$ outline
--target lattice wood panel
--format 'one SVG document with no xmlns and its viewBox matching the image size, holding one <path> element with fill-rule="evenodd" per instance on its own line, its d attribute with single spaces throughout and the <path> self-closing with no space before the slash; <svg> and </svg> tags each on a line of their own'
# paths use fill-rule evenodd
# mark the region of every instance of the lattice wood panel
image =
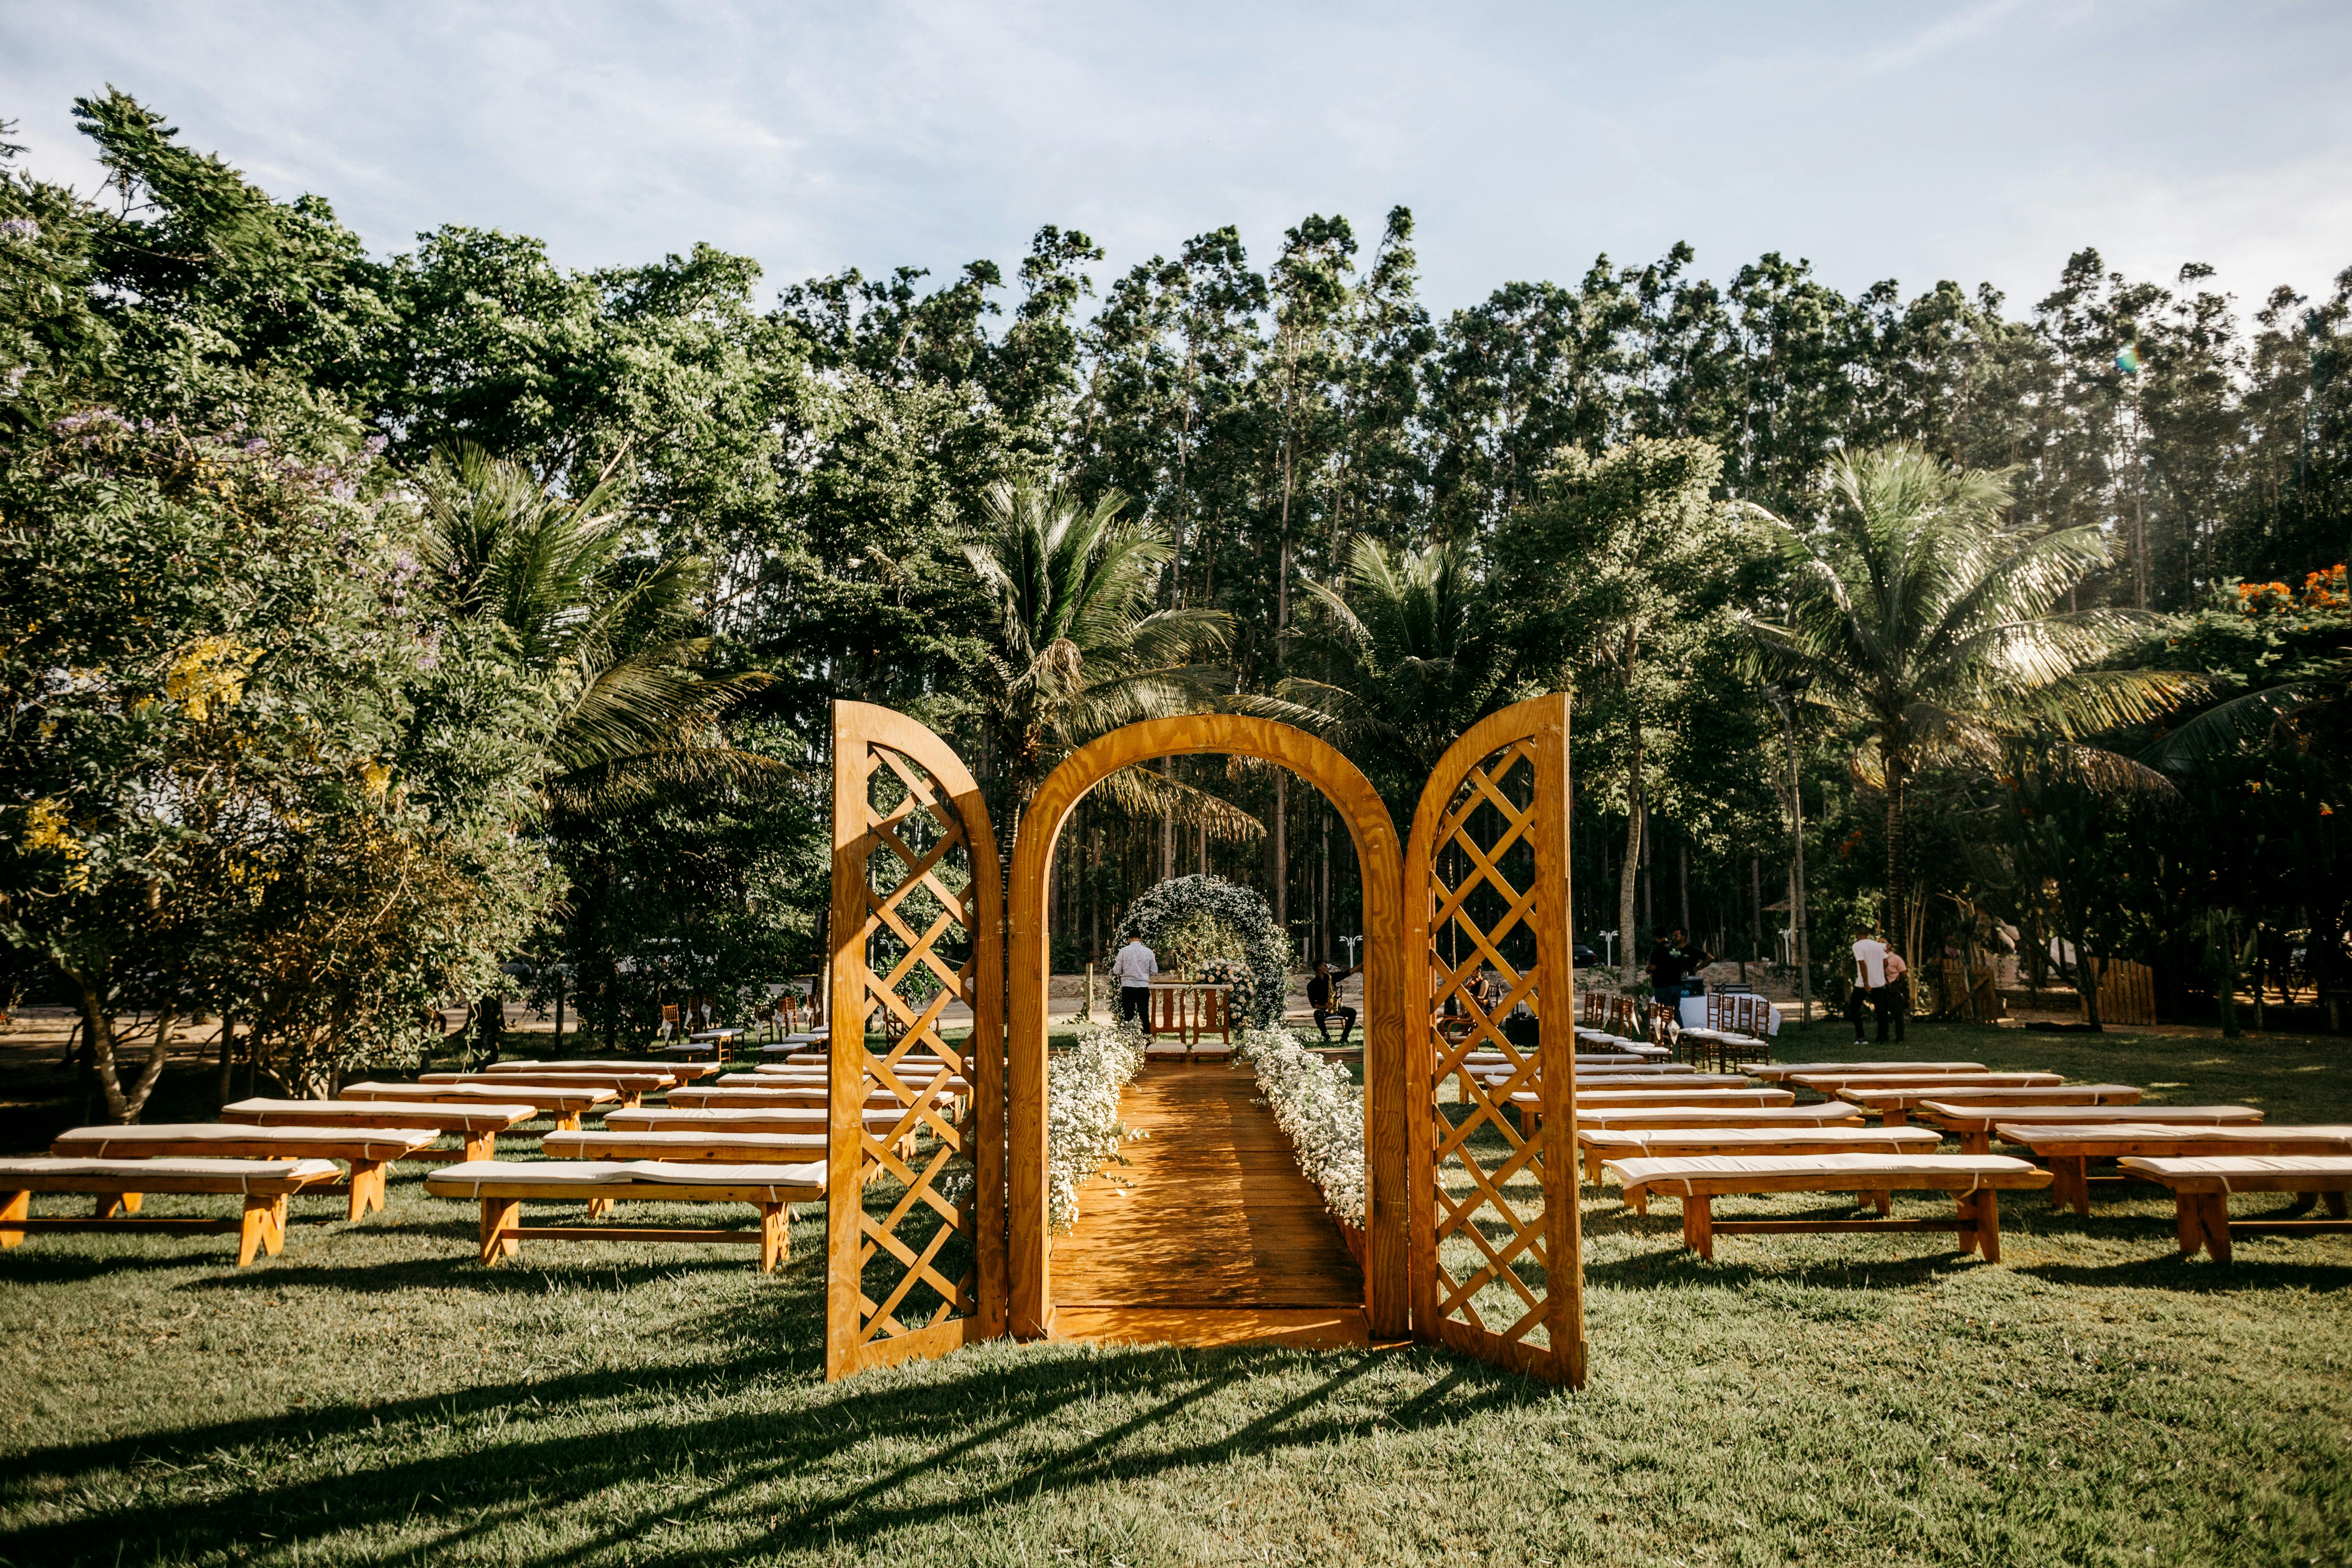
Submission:
<svg viewBox="0 0 2352 1568">
<path fill-rule="evenodd" d="M 864 704 L 835 705 L 827 1340 L 828 1376 L 931 1353 L 1004 1331 L 1002 871 L 985 810 L 970 775 L 940 739 L 905 716 Z M 941 1027 L 950 1003 L 968 1004 L 974 1021 L 969 1037 L 950 1043 Z M 967 1087 L 951 1099 L 909 1066 L 935 1060 Z M 875 1105 L 896 1110 L 887 1129 L 868 1124 Z"/>
<path fill-rule="evenodd" d="M 1544 699 L 1490 717 L 1451 750 L 1424 792 L 1406 856 L 1411 946 L 1423 955 L 1425 1009 L 1414 1026 L 1420 1047 L 1411 1073 L 1416 1331 L 1538 1375 L 1580 1384 L 1583 1366 L 1580 1246 L 1574 1181 L 1573 996 L 1567 919 L 1564 699 Z M 1527 1095 L 1542 1115 L 1527 1131 L 1514 1097 Z M 1473 1053 L 1500 1056 L 1500 1067 L 1471 1072 Z"/>
</svg>

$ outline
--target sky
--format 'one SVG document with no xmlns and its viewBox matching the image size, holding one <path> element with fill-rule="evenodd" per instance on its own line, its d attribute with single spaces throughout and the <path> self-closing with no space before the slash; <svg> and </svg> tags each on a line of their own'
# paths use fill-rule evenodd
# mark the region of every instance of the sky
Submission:
<svg viewBox="0 0 2352 1568">
<path fill-rule="evenodd" d="M 702 240 L 759 259 L 772 287 L 855 266 L 870 275 L 911 263 L 945 276 L 976 257 L 1013 267 L 1042 223 L 1082 229 L 1108 252 L 1097 280 L 1234 222 L 1262 267 L 1304 215 L 1344 213 L 1369 247 L 1392 205 L 1413 209 L 1425 300 L 1438 312 L 1474 303 L 1507 279 L 1575 280 L 1601 252 L 1622 265 L 1690 241 L 1700 274 L 1721 279 L 1765 251 L 1806 258 L 1836 287 L 1991 281 L 2021 315 L 2085 245 L 2130 276 L 2170 282 L 2183 261 L 2206 261 L 2249 309 L 2279 282 L 2319 293 L 2352 256 L 2352 5 L 2171 0 L 1795 0 L 1775 5 L 1409 5 L 897 3 L 829 5 L 403 0 L 401 5 L 0 0 L 0 105 L 36 174 L 90 188 L 98 174 L 71 121 L 72 98 L 120 86 L 280 197 L 318 193 L 382 255 L 445 223 L 530 233 L 574 268 L 649 261 Z"/>
</svg>

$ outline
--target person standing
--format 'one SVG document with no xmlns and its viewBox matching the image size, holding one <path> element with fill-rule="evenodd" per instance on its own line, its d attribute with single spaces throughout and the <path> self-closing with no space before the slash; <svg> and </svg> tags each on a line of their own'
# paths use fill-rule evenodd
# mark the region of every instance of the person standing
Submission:
<svg viewBox="0 0 2352 1568">
<path fill-rule="evenodd" d="M 1886 1037 L 1887 1018 L 1880 996 L 1886 984 L 1886 962 L 1890 951 L 1872 928 L 1864 927 L 1851 949 L 1854 964 L 1853 987 L 1847 1009 L 1856 1046 L 1865 1043 L 1863 1023 L 1865 1005 L 1874 1005 L 1878 1011 L 1878 1038 L 1883 1042 Z"/>
<path fill-rule="evenodd" d="M 1898 1043 L 1906 1040 L 1906 1028 L 1910 1001 L 1906 962 L 1900 954 L 1889 949 L 1884 960 L 1885 984 L 1874 997 L 1877 1024 L 1877 1040 L 1882 1044 L 1888 1040 L 1888 1025 L 1891 1018 L 1894 1027 L 1893 1038 Z"/>
<path fill-rule="evenodd" d="M 1150 984 L 1159 969 L 1156 954 L 1138 937 L 1131 940 L 1116 953 L 1110 969 L 1120 988 L 1119 1017 L 1135 1020 L 1148 1038 L 1151 1033 L 1150 1015 Z"/>
<path fill-rule="evenodd" d="M 1675 927 L 1665 941 L 1654 945 L 1647 965 L 1653 987 L 1653 1001 L 1678 1016 L 1685 977 L 1704 968 L 1711 957 L 1690 945 L 1685 931 Z"/>
</svg>

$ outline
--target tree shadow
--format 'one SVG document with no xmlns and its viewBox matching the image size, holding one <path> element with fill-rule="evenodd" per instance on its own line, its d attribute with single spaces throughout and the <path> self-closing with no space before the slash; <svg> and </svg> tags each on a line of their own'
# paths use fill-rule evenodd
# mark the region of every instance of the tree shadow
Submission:
<svg viewBox="0 0 2352 1568">
<path fill-rule="evenodd" d="M 1213 1468 L 1373 1430 L 1445 1426 L 1487 1408 L 1549 1393 L 1517 1375 L 1435 1349 L 1306 1352 L 1269 1346 L 1207 1352 L 1150 1346 L 1057 1354 L 1030 1352 L 940 1363 L 931 1377 L 867 1377 L 815 1388 L 795 1408 L 676 1421 L 677 1396 L 717 1395 L 764 1375 L 811 1379 L 814 1342 L 799 1356 L 777 1353 L 665 1369 L 662 1411 L 619 1411 L 596 1442 L 556 1430 L 443 1457 L 396 1459 L 373 1469 L 279 1483 L 264 1474 L 234 1495 L 104 1510 L 19 1531 L 0 1548 L 14 1561 L 205 1556 L 269 1531 L 281 1549 L 404 1529 L 426 1498 L 443 1529 L 424 1551 L 445 1551 L 531 1514 L 612 1501 L 613 1489 L 656 1481 L 661 1500 L 527 1562 L 568 1563 L 628 1545 L 648 1563 L 707 1556 L 709 1546 L 643 1554 L 663 1521 L 734 1511 L 743 1530 L 730 1552 L 817 1539 L 846 1542 L 1093 1485 Z M 644 1382 L 641 1368 L 506 1383 L 373 1405 L 341 1405 L 302 1413 L 308 1441 L 407 1424 L 453 1424 L 519 1403 L 557 1407 L 609 1399 L 620 1406 Z M 71 1491 L 87 1470 L 154 1463 L 186 1465 L 285 1433 L 280 1420 L 253 1419 L 184 1427 L 173 1433 L 29 1451 L 12 1465 L 16 1488 Z M 1202 1407 L 1230 1388 L 1307 1363 L 1325 1373 L 1314 1386 L 1223 1430 L 1201 1431 Z M 766 1517 L 764 1538 L 747 1494 L 820 1475 L 858 1448 L 915 1456 Z M 1437 1374 L 1428 1386 L 1368 1411 L 1353 1394 L 1360 1378 L 1402 1363 L 1406 1372 Z M 1087 1434 L 1070 1408 L 1108 1396 L 1147 1400 L 1147 1406 L 1108 1431 Z M 707 1472 L 689 1499 L 678 1498 L 680 1454 Z M 979 1462 L 992 1446 L 1004 1450 L 997 1462 Z"/>
</svg>

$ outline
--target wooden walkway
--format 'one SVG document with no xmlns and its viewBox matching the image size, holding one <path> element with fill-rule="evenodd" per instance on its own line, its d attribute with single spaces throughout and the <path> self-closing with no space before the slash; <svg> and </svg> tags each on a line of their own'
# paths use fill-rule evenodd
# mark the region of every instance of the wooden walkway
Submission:
<svg viewBox="0 0 2352 1568">
<path fill-rule="evenodd" d="M 1082 1190 L 1075 1230 L 1054 1240 L 1051 1262 L 1055 1337 L 1109 1342 L 1164 1342 L 1193 1345 L 1278 1342 L 1311 1347 L 1367 1343 L 1361 1274 L 1268 1109 L 1252 1104 L 1257 1088 L 1248 1069 L 1213 1065 L 1147 1065 L 1122 1096 L 1121 1119 L 1148 1136 L 1125 1145 L 1128 1164 L 1112 1163 Z"/>
</svg>

